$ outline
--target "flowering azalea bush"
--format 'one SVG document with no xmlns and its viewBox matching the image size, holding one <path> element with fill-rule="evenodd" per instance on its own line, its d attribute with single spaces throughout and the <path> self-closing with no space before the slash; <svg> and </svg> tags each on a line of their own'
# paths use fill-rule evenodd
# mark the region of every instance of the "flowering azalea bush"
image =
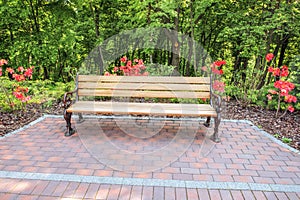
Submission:
<svg viewBox="0 0 300 200">
<path fill-rule="evenodd" d="M 224 93 L 225 91 L 225 83 L 222 81 L 217 79 L 224 73 L 222 68 L 224 64 L 225 65 L 226 65 L 226 61 L 224 60 L 218 60 L 214 62 L 210 65 L 210 68 L 209 68 L 205 66 L 202 67 L 202 70 L 206 72 L 210 72 L 210 70 L 212 74 L 213 72 L 213 78 L 214 78 L 212 87 L 213 87 L 214 90 L 220 93 Z"/>
<path fill-rule="evenodd" d="M 17 106 L 17 102 L 20 102 L 23 110 L 25 108 L 25 104 L 31 99 L 31 96 L 28 94 L 29 90 L 28 88 L 21 85 L 21 82 L 25 81 L 29 79 L 32 79 L 32 75 L 34 67 L 33 66 L 26 69 L 24 67 L 20 66 L 15 71 L 13 68 L 7 67 L 5 71 L 6 72 L 7 72 L 10 79 L 15 82 L 7 87 L 1 83 L 1 88 L 4 93 L 5 98 L 8 105 L 11 109 L 13 109 Z M 4 72 L 2 67 L 8 64 L 7 60 L 1 59 L 0 62 L 0 76 L 3 76 Z"/>
<path fill-rule="evenodd" d="M 104 73 L 105 76 L 115 76 L 119 75 L 130 76 L 148 76 L 149 73 L 146 71 L 146 67 L 142 59 L 134 59 L 133 62 L 130 60 L 128 60 L 126 56 L 125 56 L 120 59 L 121 65 L 120 67 L 116 66 L 109 70 Z"/>
<path fill-rule="evenodd" d="M 287 110 L 291 112 L 293 112 L 295 109 L 292 104 L 297 102 L 297 100 L 296 96 L 291 95 L 290 93 L 295 87 L 295 85 L 287 80 L 282 80 L 287 77 L 288 77 L 289 73 L 289 68 L 285 65 L 280 68 L 274 68 L 270 66 L 268 69 L 269 73 L 274 77 L 275 81 L 273 85 L 274 89 L 272 89 L 268 90 L 268 94 L 266 96 L 269 102 L 270 101 L 274 98 L 274 95 L 277 99 L 277 108 L 276 117 L 281 107 L 285 109 L 284 115 L 285 114 Z M 273 58 L 275 56 L 271 53 L 270 53 L 266 55 L 266 59 L 269 63 Z"/>
</svg>

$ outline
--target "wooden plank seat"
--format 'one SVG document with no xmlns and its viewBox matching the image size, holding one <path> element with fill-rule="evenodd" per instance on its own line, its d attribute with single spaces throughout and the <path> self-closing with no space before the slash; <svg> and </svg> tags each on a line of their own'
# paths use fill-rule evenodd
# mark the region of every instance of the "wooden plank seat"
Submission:
<svg viewBox="0 0 300 200">
<path fill-rule="evenodd" d="M 124 115 L 182 117 L 208 117 L 204 125 L 208 127 L 213 116 L 215 124 L 214 131 L 212 137 L 212 141 L 219 142 L 218 129 L 221 118 L 220 114 L 221 110 L 221 97 L 212 92 L 211 77 L 178 77 L 138 76 L 107 76 L 85 75 L 77 75 L 76 82 L 76 88 L 74 91 L 65 93 L 63 101 L 64 105 L 64 115 L 67 125 L 67 129 L 65 136 L 73 135 L 75 131 L 71 126 L 71 119 L 72 113 L 78 113 L 81 120 L 83 114 Z M 210 104 L 201 104 L 197 103 L 197 99 L 210 99 Z M 172 99 L 166 103 L 159 102 L 159 99 Z M 75 102 L 72 101 L 72 94 L 76 94 Z M 105 99 L 105 101 L 97 101 L 100 99 Z"/>
</svg>

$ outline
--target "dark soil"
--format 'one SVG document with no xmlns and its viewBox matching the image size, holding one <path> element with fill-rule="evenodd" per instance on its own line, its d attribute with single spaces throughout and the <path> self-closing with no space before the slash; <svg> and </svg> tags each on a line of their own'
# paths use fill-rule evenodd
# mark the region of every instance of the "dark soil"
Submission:
<svg viewBox="0 0 300 200">
<path fill-rule="evenodd" d="M 283 117 L 279 119 L 275 115 L 275 111 L 263 109 L 256 106 L 243 104 L 239 102 L 235 101 L 226 102 L 225 108 L 222 114 L 223 119 L 237 119 L 248 120 L 260 128 L 273 135 L 279 139 L 285 142 L 296 149 L 300 150 L 300 112 L 296 111 L 293 113 L 288 113 Z M 63 111 L 61 107 L 61 103 L 58 101 L 53 103 L 53 105 L 49 107 L 42 105 L 35 104 L 27 105 L 26 111 L 15 111 L 10 113 L 8 112 L 0 112 L 0 137 L 12 131 L 20 128 L 43 115 L 44 114 L 51 114 L 62 115 Z"/>
</svg>

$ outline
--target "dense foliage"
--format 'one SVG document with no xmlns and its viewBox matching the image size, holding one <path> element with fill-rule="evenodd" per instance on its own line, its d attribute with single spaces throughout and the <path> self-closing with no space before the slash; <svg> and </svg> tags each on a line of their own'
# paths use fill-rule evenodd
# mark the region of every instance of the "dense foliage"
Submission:
<svg viewBox="0 0 300 200">
<path fill-rule="evenodd" d="M 296 84 L 292 94 L 300 100 L 300 59 L 299 55 L 300 35 L 300 5 L 297 0 L 279 0 L 275 1 L 253 0 L 203 0 L 199 1 L 191 0 L 163 0 L 159 1 L 147 0 L 138 0 L 134 1 L 124 0 L 92 0 L 88 1 L 80 0 L 0 0 L 0 58 L 8 60 L 9 65 L 4 67 L 16 68 L 22 66 L 26 68 L 34 66 L 33 80 L 45 80 L 68 82 L 79 68 L 93 48 L 112 36 L 126 30 L 144 27 L 165 27 L 183 34 L 176 37 L 170 37 L 165 46 L 170 51 L 164 51 L 157 49 L 133 49 L 125 54 L 128 59 L 140 58 L 149 66 L 154 63 L 171 66 L 183 75 L 188 76 L 197 76 L 197 69 L 202 67 L 209 53 L 213 60 L 221 59 L 228 61 L 223 75 L 227 88 L 227 95 L 248 102 L 252 102 L 263 105 L 267 105 L 267 91 L 272 87 L 273 77 L 268 71 L 265 55 L 270 52 L 275 55 L 272 64 L 273 68 L 280 68 L 284 65 L 288 65 L 291 71 L 286 79 Z M 195 48 L 195 42 L 201 44 L 207 52 Z M 188 59 L 181 57 L 186 52 Z M 194 38 L 194 42 L 188 38 Z M 117 66 L 121 63 L 113 63 Z M 298 102 L 296 109 L 300 107 Z"/>
</svg>

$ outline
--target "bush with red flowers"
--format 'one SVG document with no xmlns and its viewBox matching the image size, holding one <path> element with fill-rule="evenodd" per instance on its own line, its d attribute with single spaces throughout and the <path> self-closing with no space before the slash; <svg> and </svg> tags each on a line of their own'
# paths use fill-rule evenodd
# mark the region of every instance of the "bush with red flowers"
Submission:
<svg viewBox="0 0 300 200">
<path fill-rule="evenodd" d="M 18 67 L 15 71 L 13 68 L 7 67 L 5 71 L 3 71 L 3 66 L 8 64 L 8 60 L 2 59 L 0 61 L 0 76 L 3 76 L 6 71 L 7 73 L 13 83 L 11 84 L 7 87 L 5 87 L 4 82 L 1 81 L 0 88 L 2 91 L 6 100 L 6 104 L 9 106 L 11 110 L 18 109 L 18 104 L 21 104 L 21 108 L 24 109 L 27 102 L 31 99 L 31 95 L 28 95 L 29 90 L 27 87 L 23 87 L 20 83 L 32 78 L 32 75 L 34 67 L 33 66 L 26 69 L 22 66 Z M 1 78 L 5 78 L 7 77 L 3 77 Z"/>
<path fill-rule="evenodd" d="M 278 113 L 281 108 L 285 110 L 285 111 L 282 116 L 286 114 L 287 111 L 294 112 L 295 108 L 294 109 L 293 103 L 297 103 L 297 99 L 296 96 L 291 95 L 290 93 L 295 87 L 295 85 L 287 80 L 283 80 L 287 78 L 289 74 L 289 70 L 287 66 L 285 65 L 280 68 L 274 68 L 270 66 L 268 69 L 269 73 L 274 77 L 274 85 L 273 83 L 274 89 L 272 90 L 268 90 L 267 98 L 269 102 L 273 100 L 274 95 L 276 100 L 277 98 L 277 107 L 276 118 L 278 115 Z M 267 54 L 266 59 L 269 63 L 273 58 L 274 57 L 272 53 L 268 53 L 270 54 Z"/>
</svg>

